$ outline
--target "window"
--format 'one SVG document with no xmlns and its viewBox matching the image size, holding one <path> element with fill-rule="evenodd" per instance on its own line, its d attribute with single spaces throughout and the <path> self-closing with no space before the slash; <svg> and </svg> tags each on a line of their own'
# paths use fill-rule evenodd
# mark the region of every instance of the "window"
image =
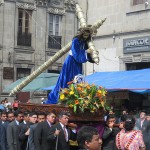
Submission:
<svg viewBox="0 0 150 150">
<path fill-rule="evenodd" d="M 145 3 L 147 0 L 133 0 L 133 5 L 136 5 Z"/>
<path fill-rule="evenodd" d="M 17 68 L 17 73 L 16 78 L 17 80 L 23 78 L 24 77 L 28 77 L 26 76 L 30 75 L 31 71 L 31 69 L 27 68 Z"/>
<path fill-rule="evenodd" d="M 32 11 L 28 10 L 18 9 L 18 32 L 17 45 L 27 46 L 31 46 L 31 30 L 30 32 L 31 28 L 31 19 Z"/>
<path fill-rule="evenodd" d="M 61 47 L 61 41 L 60 30 L 61 26 L 60 28 L 61 20 L 61 16 L 59 15 L 49 14 L 49 33 L 48 42 L 48 46 L 49 48 L 60 49 Z"/>
<path fill-rule="evenodd" d="M 141 12 L 147 11 L 147 10 L 149 7 L 150 6 L 146 4 L 148 3 L 144 3 L 150 1 L 148 0 L 127 0 L 126 5 L 126 13 L 127 15 L 132 13 Z"/>
<path fill-rule="evenodd" d="M 136 70 L 143 69 L 150 68 L 150 63 L 148 62 L 142 62 L 138 63 L 127 63 L 126 65 L 126 69 L 129 70 Z"/>
</svg>

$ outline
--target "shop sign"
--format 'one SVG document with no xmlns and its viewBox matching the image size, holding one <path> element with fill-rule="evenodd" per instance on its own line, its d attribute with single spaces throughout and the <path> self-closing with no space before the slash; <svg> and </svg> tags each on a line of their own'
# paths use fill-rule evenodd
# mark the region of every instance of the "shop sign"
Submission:
<svg viewBox="0 0 150 150">
<path fill-rule="evenodd" d="M 124 55 L 126 53 L 131 53 L 138 52 L 149 51 L 150 53 L 150 36 L 144 36 L 146 37 L 141 37 L 126 39 L 123 40 L 123 51 Z"/>
</svg>

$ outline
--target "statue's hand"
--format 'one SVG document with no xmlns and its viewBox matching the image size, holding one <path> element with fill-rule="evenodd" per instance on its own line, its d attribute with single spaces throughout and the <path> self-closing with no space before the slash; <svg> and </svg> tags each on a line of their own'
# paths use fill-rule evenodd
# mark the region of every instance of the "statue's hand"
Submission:
<svg viewBox="0 0 150 150">
<path fill-rule="evenodd" d="M 89 49 L 91 48 L 87 49 L 87 53 L 88 53 L 92 54 L 93 50 L 94 49 Z"/>
</svg>

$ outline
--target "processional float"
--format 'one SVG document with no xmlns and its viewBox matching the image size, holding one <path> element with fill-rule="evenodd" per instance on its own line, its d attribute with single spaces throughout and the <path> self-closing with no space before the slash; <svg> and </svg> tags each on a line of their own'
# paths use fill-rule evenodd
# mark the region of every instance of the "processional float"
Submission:
<svg viewBox="0 0 150 150">
<path fill-rule="evenodd" d="M 36 70 L 32 73 L 22 82 L 18 85 L 11 91 L 9 95 L 13 95 L 18 92 L 22 89 L 27 85 L 34 79 L 39 75 L 51 65 L 55 62 L 70 50 L 72 42 L 69 42 L 68 44 L 59 51 L 56 54 L 43 64 Z M 98 28 L 105 22 L 106 18 L 105 18 L 102 20 L 97 21 L 97 22 L 92 25 L 87 25 L 86 21 L 84 17 L 83 12 L 81 8 L 78 3 L 74 3 L 75 7 L 76 14 L 79 20 L 81 29 L 90 28 L 91 33 L 91 37 L 92 36 L 96 35 L 97 31 Z M 93 41 L 92 40 L 88 42 L 88 47 L 93 50 L 91 56 L 93 61 L 98 65 L 99 63 L 98 51 L 95 48 Z M 81 33 L 82 31 L 82 30 L 80 31 Z"/>
</svg>

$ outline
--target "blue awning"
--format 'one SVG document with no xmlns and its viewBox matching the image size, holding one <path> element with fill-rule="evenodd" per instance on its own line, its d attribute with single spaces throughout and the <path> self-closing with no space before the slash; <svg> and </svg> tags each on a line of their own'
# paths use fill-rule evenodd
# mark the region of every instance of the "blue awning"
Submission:
<svg viewBox="0 0 150 150">
<path fill-rule="evenodd" d="M 142 93 L 146 93 L 150 92 L 150 69 L 144 69 L 140 70 L 124 71 L 106 72 L 97 72 L 93 74 L 89 75 L 85 77 L 85 81 L 91 84 L 95 84 L 96 85 L 105 87 L 106 89 L 111 91 L 128 90 L 133 92 Z"/>
</svg>

